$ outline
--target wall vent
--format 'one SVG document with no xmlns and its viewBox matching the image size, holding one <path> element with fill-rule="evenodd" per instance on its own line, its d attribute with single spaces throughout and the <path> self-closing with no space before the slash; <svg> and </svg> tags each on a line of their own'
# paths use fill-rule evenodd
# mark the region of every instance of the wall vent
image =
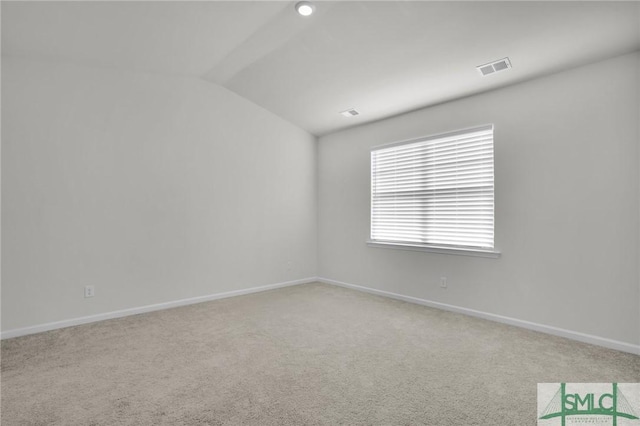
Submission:
<svg viewBox="0 0 640 426">
<path fill-rule="evenodd" d="M 360 114 L 356 109 L 352 108 L 351 108 L 344 111 L 341 111 L 340 114 L 346 117 L 350 117 L 360 115 Z"/>
<path fill-rule="evenodd" d="M 476 67 L 482 76 L 486 76 L 500 71 L 506 70 L 511 68 L 512 66 L 508 57 L 493 62 L 481 65 Z"/>
</svg>

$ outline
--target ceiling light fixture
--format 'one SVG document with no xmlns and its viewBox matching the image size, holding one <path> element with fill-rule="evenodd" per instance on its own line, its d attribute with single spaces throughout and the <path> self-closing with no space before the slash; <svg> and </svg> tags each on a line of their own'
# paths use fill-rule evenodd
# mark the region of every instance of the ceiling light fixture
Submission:
<svg viewBox="0 0 640 426">
<path fill-rule="evenodd" d="M 295 8 L 298 14 L 302 16 L 310 16 L 315 10 L 315 6 L 311 3 L 307 1 L 301 1 L 297 3 L 296 2 Z"/>
</svg>

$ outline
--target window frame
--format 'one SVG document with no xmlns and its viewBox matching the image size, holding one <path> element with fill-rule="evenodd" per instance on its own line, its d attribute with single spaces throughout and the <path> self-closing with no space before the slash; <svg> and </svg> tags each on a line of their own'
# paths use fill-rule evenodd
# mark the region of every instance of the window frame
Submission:
<svg viewBox="0 0 640 426">
<path fill-rule="evenodd" d="M 493 182 L 493 211 L 492 209 L 493 219 L 492 223 L 493 239 L 493 248 L 483 247 L 467 246 L 451 244 L 444 245 L 406 241 L 398 241 L 376 240 L 372 239 L 373 229 L 374 208 L 373 175 L 373 168 L 374 164 L 372 154 L 369 159 L 370 171 L 370 180 L 369 237 L 366 242 L 369 247 L 396 249 L 468 256 L 472 256 L 492 258 L 497 258 L 501 256 L 500 252 L 496 247 L 495 198 L 496 194 L 495 179 L 495 126 L 492 124 L 484 124 L 486 125 L 477 126 L 401 141 L 375 146 L 370 149 L 371 154 L 376 151 L 382 150 L 399 146 L 422 143 L 434 140 L 448 138 L 480 131 L 485 131 L 490 129 L 492 133 L 491 138 L 492 147 L 494 151 L 492 156 Z"/>
</svg>

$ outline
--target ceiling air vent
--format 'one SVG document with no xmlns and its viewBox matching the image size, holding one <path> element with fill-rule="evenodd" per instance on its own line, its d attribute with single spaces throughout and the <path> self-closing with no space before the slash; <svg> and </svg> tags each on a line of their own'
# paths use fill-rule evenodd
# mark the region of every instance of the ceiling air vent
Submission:
<svg viewBox="0 0 640 426">
<path fill-rule="evenodd" d="M 491 74 L 511 68 L 511 64 L 509 58 L 504 58 L 487 64 L 481 65 L 476 67 L 482 76 L 485 76 Z"/>
<path fill-rule="evenodd" d="M 340 112 L 340 114 L 346 117 L 350 117 L 360 115 L 360 114 L 356 109 L 352 108 L 351 108 L 344 111 Z"/>
</svg>

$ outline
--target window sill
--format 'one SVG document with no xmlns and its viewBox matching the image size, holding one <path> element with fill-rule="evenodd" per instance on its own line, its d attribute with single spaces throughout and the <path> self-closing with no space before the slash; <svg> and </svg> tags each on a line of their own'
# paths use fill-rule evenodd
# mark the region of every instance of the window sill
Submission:
<svg viewBox="0 0 640 426">
<path fill-rule="evenodd" d="M 498 258 L 502 255 L 499 251 L 491 250 L 461 248 L 453 248 L 438 246 L 429 246 L 406 243 L 399 243 L 383 242 L 368 240 L 366 244 L 370 247 L 396 249 L 414 251 L 430 252 L 435 253 L 478 257 L 491 258 Z"/>
</svg>

